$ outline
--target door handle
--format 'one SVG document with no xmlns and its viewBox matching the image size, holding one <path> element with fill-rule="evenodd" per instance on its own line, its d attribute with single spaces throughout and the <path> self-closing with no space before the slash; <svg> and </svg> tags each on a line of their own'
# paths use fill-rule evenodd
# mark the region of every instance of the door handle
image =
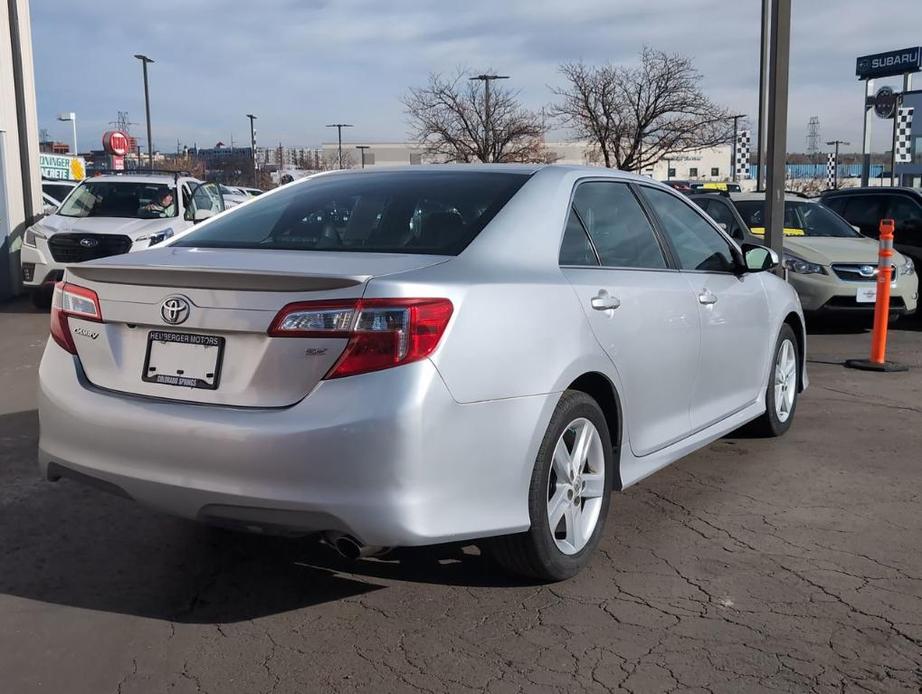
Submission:
<svg viewBox="0 0 922 694">
<path fill-rule="evenodd" d="M 620 300 L 616 297 L 605 294 L 600 294 L 591 298 L 591 305 L 593 309 L 601 311 L 617 309 L 621 304 Z"/>
<path fill-rule="evenodd" d="M 718 297 L 709 290 L 705 289 L 700 293 L 698 295 L 698 300 L 700 304 L 707 305 L 713 305 L 718 301 Z"/>
</svg>

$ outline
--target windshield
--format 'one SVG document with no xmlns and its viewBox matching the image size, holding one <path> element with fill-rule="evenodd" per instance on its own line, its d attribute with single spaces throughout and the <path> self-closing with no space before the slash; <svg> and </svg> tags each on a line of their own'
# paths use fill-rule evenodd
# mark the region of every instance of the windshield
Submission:
<svg viewBox="0 0 922 694">
<path fill-rule="evenodd" d="M 784 232 L 785 236 L 839 237 L 852 238 L 860 236 L 848 223 L 822 204 L 804 201 L 786 201 L 784 211 Z M 744 201 L 734 201 L 735 206 L 753 234 L 764 235 L 764 201 L 756 200 L 746 200 Z"/>
<path fill-rule="evenodd" d="M 248 205 L 187 234 L 172 245 L 191 247 L 401 253 L 456 255 L 466 247 L 525 182 L 528 175 L 490 172 L 389 172 L 326 176 L 297 184 L 256 200 Z"/>
<path fill-rule="evenodd" d="M 69 217 L 105 217 L 150 219 L 176 216 L 175 192 L 172 186 L 166 184 L 114 181 L 87 181 L 80 185 L 59 209 L 58 214 Z"/>
</svg>

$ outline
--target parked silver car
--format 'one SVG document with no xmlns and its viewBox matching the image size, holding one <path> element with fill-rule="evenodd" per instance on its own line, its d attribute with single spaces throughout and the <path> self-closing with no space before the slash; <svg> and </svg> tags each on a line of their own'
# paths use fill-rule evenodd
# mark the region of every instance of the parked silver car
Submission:
<svg viewBox="0 0 922 694">
<path fill-rule="evenodd" d="M 752 420 L 768 434 L 780 435 L 790 426 L 805 379 L 803 316 L 794 290 L 768 270 L 779 260 L 761 245 L 740 247 L 684 197 L 646 178 L 594 167 L 450 166 L 323 174 L 286 186 L 176 237 L 162 248 L 71 266 L 55 293 L 50 338 L 40 368 L 40 466 L 49 479 L 71 476 L 174 514 L 253 531 L 319 534 L 346 554 L 372 554 L 377 548 L 478 539 L 508 570 L 552 581 L 573 575 L 586 563 L 604 528 L 612 489 L 621 489 Z"/>
</svg>

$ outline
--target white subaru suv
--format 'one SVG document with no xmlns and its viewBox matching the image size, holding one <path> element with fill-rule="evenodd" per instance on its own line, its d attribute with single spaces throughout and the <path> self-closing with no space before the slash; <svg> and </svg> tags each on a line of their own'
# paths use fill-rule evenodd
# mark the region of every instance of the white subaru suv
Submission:
<svg viewBox="0 0 922 694">
<path fill-rule="evenodd" d="M 100 175 L 85 180 L 71 191 L 56 210 L 42 218 L 26 230 L 21 251 L 22 283 L 30 290 L 35 306 L 48 307 L 54 283 L 63 277 L 64 269 L 72 264 L 149 248 L 224 210 L 225 206 L 218 185 L 168 171 Z"/>
</svg>

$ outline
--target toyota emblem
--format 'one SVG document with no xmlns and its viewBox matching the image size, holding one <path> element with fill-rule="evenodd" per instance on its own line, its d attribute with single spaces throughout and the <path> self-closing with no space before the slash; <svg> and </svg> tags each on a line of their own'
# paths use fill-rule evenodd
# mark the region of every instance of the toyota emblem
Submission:
<svg viewBox="0 0 922 694">
<path fill-rule="evenodd" d="M 166 323 L 172 325 L 177 325 L 186 321 L 190 312 L 190 304 L 184 297 L 169 297 L 161 304 L 161 316 Z"/>
<path fill-rule="evenodd" d="M 99 245 L 99 240 L 92 238 L 86 237 L 80 239 L 79 244 L 81 247 L 88 248 L 93 248 Z"/>
</svg>

